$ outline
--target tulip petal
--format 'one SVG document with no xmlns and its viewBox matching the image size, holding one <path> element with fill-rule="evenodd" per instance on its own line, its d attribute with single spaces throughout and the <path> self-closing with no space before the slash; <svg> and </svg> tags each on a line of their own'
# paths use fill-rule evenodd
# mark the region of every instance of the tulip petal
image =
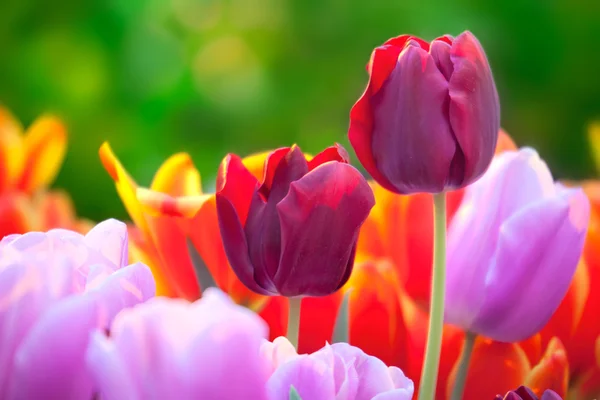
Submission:
<svg viewBox="0 0 600 400">
<path fill-rule="evenodd" d="M 343 297 L 340 290 L 327 296 L 319 297 L 307 297 L 303 298 L 301 306 L 298 348 L 298 353 L 311 353 L 320 349 L 332 340 L 335 320 L 338 311 Z"/>
<path fill-rule="evenodd" d="M 385 45 L 375 49 L 372 54 L 368 67 L 370 76 L 369 82 L 363 94 L 355 104 L 350 111 L 350 123 L 348 135 L 349 140 L 360 162 L 370 175 L 380 184 L 384 187 L 389 190 L 395 191 L 394 186 L 378 169 L 371 148 L 373 133 L 373 115 L 371 105 L 371 97 L 377 93 L 393 71 L 402 48 L 394 45 Z M 409 36 L 404 36 L 396 38 L 398 42 L 407 40 Z"/>
<path fill-rule="evenodd" d="M 18 183 L 18 188 L 23 191 L 28 192 L 32 192 L 37 189 L 49 185 L 55 178 L 62 164 L 65 155 L 67 143 L 66 144 L 67 136 L 65 127 L 56 117 L 50 116 L 44 116 L 37 119 L 27 131 L 24 138 L 25 156 L 24 165 L 21 177 Z"/>
<path fill-rule="evenodd" d="M 370 98 L 373 114 L 373 129 L 370 150 L 373 154 L 374 162 L 381 174 L 388 178 L 398 193 L 429 192 L 442 192 L 448 183 L 457 184 L 462 182 L 447 182 L 451 178 L 448 172 L 457 148 L 454 136 L 447 121 L 448 83 L 437 67 L 431 55 L 419 47 L 407 46 L 400 55 L 396 66 L 381 90 Z"/>
<path fill-rule="evenodd" d="M 561 341 L 557 338 L 553 338 L 550 342 L 546 351 L 539 363 L 535 365 L 525 380 L 524 384 L 528 387 L 538 396 L 542 396 L 545 390 L 551 389 L 563 398 L 567 397 L 566 396 L 569 384 L 569 366 L 565 349 Z"/>
<path fill-rule="evenodd" d="M 23 140 L 21 135 L 22 129 L 18 121 L 11 115 L 9 111 L 4 108 L 0 107 L 0 193 L 12 188 L 19 178 L 23 167 L 24 157 L 24 147 Z"/>
<path fill-rule="evenodd" d="M 116 219 L 108 219 L 96 225 L 85 237 L 84 242 L 90 248 L 97 250 L 109 260 L 117 269 L 127 265 L 128 257 L 128 236 L 126 224 Z"/>
<path fill-rule="evenodd" d="M 287 399 L 292 386 L 295 388 L 301 399 L 322 400 L 330 400 L 336 398 L 335 388 L 333 379 L 326 379 L 323 375 L 329 373 L 326 370 L 328 367 L 326 362 L 304 355 L 289 361 L 278 368 L 269 379 L 267 383 L 267 389 L 272 399 Z"/>
<path fill-rule="evenodd" d="M 232 268 L 240 280 L 249 288 L 258 294 L 273 294 L 259 286 L 254 279 L 254 269 L 250 260 L 247 241 L 244 228 L 253 195 L 258 189 L 258 181 L 244 166 L 240 158 L 234 155 L 228 155 L 223 161 L 220 167 L 217 182 L 216 202 L 219 219 L 219 225 L 225 251 Z"/>
<path fill-rule="evenodd" d="M 281 241 L 281 232 L 280 223 L 276 208 L 279 202 L 287 195 L 291 183 L 303 177 L 308 171 L 308 164 L 299 147 L 293 146 L 275 165 L 271 165 L 271 161 L 276 155 L 269 157 L 266 173 L 270 181 L 270 186 L 265 182 L 253 196 L 244 230 L 247 238 L 250 259 L 254 268 L 254 278 L 260 286 L 266 289 L 276 291 L 272 280 L 280 265 Z M 275 167 L 275 173 L 270 171 Z"/>
<path fill-rule="evenodd" d="M 454 66 L 453 72 L 448 84 L 448 89 L 450 98 L 449 113 L 450 123 L 454 134 L 465 159 L 463 176 L 467 177 L 467 181 L 457 183 L 461 185 L 470 184 L 476 180 L 485 172 L 492 157 L 494 148 L 488 143 L 496 143 L 498 135 L 500 110 L 498 95 L 488 62 L 483 49 L 475 37 L 468 31 L 463 33 L 454 39 L 451 50 L 451 59 Z"/>
<path fill-rule="evenodd" d="M 459 326 L 466 330 L 470 329 L 486 291 L 484 282 L 496 250 L 497 237 L 500 232 L 499 225 L 516 212 L 532 202 L 544 197 L 551 198 L 556 191 L 552 177 L 546 165 L 532 149 L 523 149 L 518 152 L 506 152 L 496 158 L 488 171 L 479 181 L 467 188 L 460 208 L 449 227 L 447 248 L 446 321 Z M 465 243 L 478 243 L 478 246 L 465 246 Z M 483 205 L 490 211 L 482 212 Z"/>
<path fill-rule="evenodd" d="M 118 194 L 134 224 L 144 232 L 148 232 L 145 218 L 142 210 L 136 195 L 137 184 L 129 175 L 120 162 L 114 154 L 108 142 L 104 142 L 99 150 L 99 155 L 102 163 L 105 169 L 109 174 L 115 183 Z"/>
<path fill-rule="evenodd" d="M 8 193 L 0 196 L 0 238 L 10 234 L 22 234 L 35 228 L 35 222 L 36 222 L 34 209 L 25 195 L 20 193 Z"/>
<path fill-rule="evenodd" d="M 328 147 L 308 162 L 309 171 L 311 171 L 318 166 L 325 163 L 329 161 L 337 161 L 345 163 L 349 163 L 349 156 L 346 150 L 340 145 L 336 144 L 335 146 Z"/>
<path fill-rule="evenodd" d="M 496 155 L 500 154 L 507 151 L 515 151 L 518 149 L 515 143 L 511 137 L 501 128 L 498 134 L 498 139 L 495 152 Z"/>
<path fill-rule="evenodd" d="M 164 215 L 178 217 L 193 218 L 207 200 L 215 196 L 213 195 L 202 195 L 175 197 L 167 194 L 139 187 L 136 191 L 136 196 L 144 211 L 151 215 L 156 216 Z"/>
<path fill-rule="evenodd" d="M 193 163 L 190 157 L 187 153 L 178 153 L 168 158 L 161 166 L 156 173 L 153 179 L 150 189 L 159 192 L 175 197 L 184 196 L 197 196 L 202 194 L 200 175 Z"/>
<path fill-rule="evenodd" d="M 97 326 L 98 312 L 94 296 L 83 295 L 69 297 L 56 304 L 39 319 L 23 341 L 16 354 L 9 393 L 9 398 L 46 398 L 77 399 L 90 398 L 92 394 L 92 382 L 85 366 L 85 352 L 89 339 L 89 333 Z M 69 396 L 65 397 L 68 392 Z"/>
<path fill-rule="evenodd" d="M 484 301 L 481 307 L 480 316 L 473 323 L 473 330 L 503 341 L 516 341 L 523 340 L 541 329 L 561 302 L 567 291 L 575 270 L 583 246 L 589 213 L 589 202 L 581 190 L 563 189 L 559 196 L 542 200 L 522 209 L 502 224 L 494 263 L 485 277 L 486 284 Z M 520 282 L 527 282 L 527 291 L 518 290 Z M 552 279 L 552 290 L 548 290 L 548 279 Z"/>
<path fill-rule="evenodd" d="M 333 292 L 343 285 L 354 260 L 353 248 L 358 236 L 359 228 L 367 217 L 375 202 L 371 188 L 358 171 L 350 165 L 331 161 L 318 167 L 290 185 L 289 193 L 277 206 L 281 227 L 281 252 L 280 267 L 274 277 L 279 293 L 286 295 L 325 295 Z M 332 243 L 333 239 L 335 247 L 323 247 L 323 243 Z M 323 225 L 331 228 L 326 230 L 322 229 Z"/>
</svg>

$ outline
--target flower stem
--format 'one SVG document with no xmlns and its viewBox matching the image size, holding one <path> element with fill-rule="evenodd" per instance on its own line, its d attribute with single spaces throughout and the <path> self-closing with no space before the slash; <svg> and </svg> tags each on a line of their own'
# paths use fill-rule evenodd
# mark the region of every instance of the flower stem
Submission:
<svg viewBox="0 0 600 400">
<path fill-rule="evenodd" d="M 434 243 L 433 266 L 429 325 L 424 364 L 422 372 L 419 393 L 419 400 L 433 400 L 435 395 L 441 350 L 443 327 L 446 268 L 446 194 L 443 192 L 433 196 L 434 204 Z"/>
<path fill-rule="evenodd" d="M 288 297 L 289 304 L 288 325 L 287 334 L 287 338 L 294 347 L 294 348 L 298 349 L 299 327 L 300 323 L 301 303 L 302 297 Z"/>
<path fill-rule="evenodd" d="M 458 368 L 455 379 L 451 397 L 451 400 L 460 400 L 463 394 L 467 376 L 470 360 L 472 353 L 476 337 L 475 333 L 467 332 L 465 338 L 461 354 L 460 356 Z"/>
</svg>

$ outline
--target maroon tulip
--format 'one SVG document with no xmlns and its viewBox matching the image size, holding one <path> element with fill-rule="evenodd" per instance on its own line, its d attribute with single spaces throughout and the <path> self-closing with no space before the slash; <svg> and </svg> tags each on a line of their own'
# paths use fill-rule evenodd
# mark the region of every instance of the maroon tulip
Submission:
<svg viewBox="0 0 600 400">
<path fill-rule="evenodd" d="M 435 39 L 430 44 L 416 37 L 405 35 L 393 38 L 374 50 L 369 65 L 370 80 L 364 93 L 351 110 L 350 116 L 349 139 L 361 163 L 377 182 L 391 191 L 404 194 L 420 192 L 438 193 L 445 190 L 463 187 L 473 182 L 485 172 L 493 157 L 498 135 L 500 114 L 498 95 L 489 65 L 481 45 L 470 32 L 464 32 L 456 38 L 446 36 Z"/>
<path fill-rule="evenodd" d="M 359 230 L 375 202 L 371 188 L 358 170 L 348 164 L 346 151 L 340 146 L 330 147 L 308 162 L 298 146 L 275 150 L 266 158 L 264 176 L 261 183 L 247 170 L 238 156 L 230 154 L 223 161 L 219 170 L 216 198 L 220 229 L 226 254 L 233 269 L 241 281 L 250 289 L 261 294 L 272 295 L 297 296 L 301 295 L 322 296 L 333 293 L 347 281 L 352 269 Z"/>
<path fill-rule="evenodd" d="M 509 392 L 503 397 L 500 395 L 496 396 L 496 400 L 562 400 L 562 398 L 555 392 L 551 390 L 545 390 L 541 398 L 538 398 L 532 390 L 524 386 L 520 386 L 518 389 Z"/>
</svg>

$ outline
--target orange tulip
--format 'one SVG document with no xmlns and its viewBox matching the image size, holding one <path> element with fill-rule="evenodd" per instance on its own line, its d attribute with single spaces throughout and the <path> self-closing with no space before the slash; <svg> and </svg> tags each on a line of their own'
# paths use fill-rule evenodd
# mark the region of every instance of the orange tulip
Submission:
<svg viewBox="0 0 600 400">
<path fill-rule="evenodd" d="M 40 117 L 24 132 L 19 122 L 5 109 L 0 107 L 0 238 L 13 233 L 24 233 L 28 231 L 44 231 L 54 228 L 67 228 L 85 233 L 91 226 L 91 222 L 77 219 L 71 200 L 63 191 L 48 191 L 47 187 L 55 178 L 63 161 L 66 149 L 66 129 L 58 118 L 48 115 Z"/>
<path fill-rule="evenodd" d="M 145 262 L 152 269 L 157 285 L 157 294 L 196 300 L 200 295 L 200 289 L 188 248 L 188 242 L 192 244 L 220 288 L 228 293 L 236 301 L 255 309 L 260 308 L 267 298 L 251 292 L 239 281 L 229 266 L 220 237 L 214 195 L 202 193 L 200 175 L 188 154 L 180 153 L 176 154 L 167 159 L 158 170 L 149 189 L 139 187 L 123 167 L 112 151 L 108 143 L 104 143 L 99 152 L 104 167 L 115 182 L 117 191 L 135 226 L 130 229 L 130 258 Z M 254 173 L 261 174 L 265 155 L 256 155 L 243 160 Z"/>
</svg>

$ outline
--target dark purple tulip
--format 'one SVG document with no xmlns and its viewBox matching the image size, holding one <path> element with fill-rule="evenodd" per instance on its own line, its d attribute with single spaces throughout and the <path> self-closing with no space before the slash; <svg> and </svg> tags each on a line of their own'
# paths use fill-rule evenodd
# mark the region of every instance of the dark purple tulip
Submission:
<svg viewBox="0 0 600 400">
<path fill-rule="evenodd" d="M 276 150 L 267 157 L 261 182 L 247 170 L 238 156 L 229 154 L 221 164 L 218 177 L 216 198 L 220 229 L 226 253 L 233 270 L 244 284 L 257 293 L 268 295 L 298 296 L 302 295 L 321 296 L 333 293 L 348 280 L 353 266 L 356 244 L 359 230 L 374 204 L 374 196 L 365 178 L 353 167 L 347 163 L 347 152 L 340 146 L 330 147 L 308 161 L 298 146 Z"/>
<path fill-rule="evenodd" d="M 393 38 L 374 50 L 369 65 L 370 80 L 364 93 L 351 110 L 350 116 L 349 139 L 361 163 L 377 182 L 392 192 L 406 194 L 420 192 L 438 193 L 448 189 L 461 188 L 477 180 L 487 169 L 494 154 L 500 124 L 500 111 L 498 95 L 486 56 L 478 40 L 468 30 L 455 38 L 443 36 L 428 43 L 409 34 Z"/>
<path fill-rule="evenodd" d="M 555 392 L 551 390 L 547 390 L 543 393 L 541 398 L 538 398 L 532 390 L 524 386 L 520 386 L 518 389 L 508 392 L 503 398 L 500 394 L 496 396 L 496 400 L 562 400 L 562 398 Z"/>
</svg>

